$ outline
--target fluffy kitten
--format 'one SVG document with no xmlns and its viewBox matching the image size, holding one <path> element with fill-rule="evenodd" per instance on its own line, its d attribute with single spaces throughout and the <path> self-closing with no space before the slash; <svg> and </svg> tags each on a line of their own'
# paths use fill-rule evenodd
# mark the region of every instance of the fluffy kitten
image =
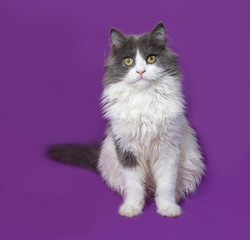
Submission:
<svg viewBox="0 0 250 240">
<path fill-rule="evenodd" d="M 48 153 L 52 159 L 62 162 L 91 168 L 97 171 L 111 188 L 123 196 L 124 201 L 119 210 L 120 216 L 133 217 L 141 214 L 147 196 L 154 194 L 157 207 L 157 212 L 163 216 L 174 217 L 181 215 L 181 209 L 177 202 L 188 194 L 194 191 L 199 183 L 203 174 L 204 165 L 194 131 L 189 125 L 184 112 L 185 104 L 181 90 L 180 73 L 176 55 L 166 46 L 166 35 L 163 23 L 158 23 L 151 32 L 140 35 L 132 35 L 126 36 L 113 27 L 110 32 L 112 50 L 105 64 L 106 71 L 104 79 L 104 89 L 102 97 L 104 116 L 109 122 L 106 133 L 106 137 L 101 145 L 83 145 L 75 144 L 50 146 Z"/>
</svg>

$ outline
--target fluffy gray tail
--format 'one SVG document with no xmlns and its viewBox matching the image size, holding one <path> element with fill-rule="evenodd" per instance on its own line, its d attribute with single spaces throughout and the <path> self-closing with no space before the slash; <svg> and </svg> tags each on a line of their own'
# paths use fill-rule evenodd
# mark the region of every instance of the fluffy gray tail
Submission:
<svg viewBox="0 0 250 240">
<path fill-rule="evenodd" d="M 48 148 L 47 155 L 50 159 L 66 164 L 77 166 L 90 169 L 93 171 L 98 173 L 97 167 L 100 148 L 101 144 L 91 144 L 87 145 L 79 144 L 60 144 L 56 145 L 53 145 Z"/>
</svg>

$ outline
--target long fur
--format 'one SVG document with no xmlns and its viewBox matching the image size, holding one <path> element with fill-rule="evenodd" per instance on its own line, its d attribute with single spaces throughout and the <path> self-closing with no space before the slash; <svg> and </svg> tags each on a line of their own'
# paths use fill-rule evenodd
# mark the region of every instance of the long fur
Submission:
<svg viewBox="0 0 250 240">
<path fill-rule="evenodd" d="M 112 28 L 110 33 L 112 46 L 112 50 L 105 65 L 106 71 L 104 79 L 104 89 L 102 97 L 102 103 L 104 116 L 109 122 L 106 133 L 106 137 L 101 146 L 63 145 L 51 146 L 47 154 L 53 159 L 61 162 L 95 169 L 112 189 L 123 195 L 124 201 L 118 212 L 123 216 L 132 217 L 141 214 L 146 197 L 154 193 L 158 214 L 169 217 L 177 217 L 182 213 L 178 202 L 190 193 L 195 191 L 201 180 L 205 168 L 197 141 L 195 131 L 191 128 L 185 115 L 185 103 L 181 88 L 181 76 L 177 62 L 177 56 L 166 46 L 166 38 L 164 25 L 160 23 L 148 34 L 126 36 L 116 29 Z M 130 66 L 124 65 L 124 59 L 128 57 L 132 58 L 134 63 Z M 151 54 L 157 57 L 155 63 L 150 64 L 146 61 Z"/>
<path fill-rule="evenodd" d="M 178 201 L 195 190 L 201 179 L 205 166 L 202 160 L 202 156 L 199 150 L 194 130 L 190 127 L 184 113 L 184 101 L 182 97 L 180 83 L 173 77 L 167 77 L 165 80 L 160 82 L 153 87 L 143 91 L 126 86 L 123 82 L 111 86 L 105 89 L 103 95 L 103 108 L 105 113 L 105 117 L 112 120 L 112 129 L 108 129 L 107 134 L 107 138 L 103 141 L 100 157 L 98 163 L 98 168 L 103 177 L 111 188 L 120 193 L 124 192 L 124 186 L 121 172 L 123 169 L 117 157 L 114 140 L 118 136 L 122 136 L 120 143 L 128 148 L 132 148 L 135 153 L 143 170 L 150 173 L 150 170 L 158 159 L 160 155 L 159 151 L 161 151 L 160 146 L 163 138 L 166 138 L 165 147 L 166 149 L 180 139 L 180 143 L 179 147 L 180 153 L 180 158 L 178 166 L 178 174 L 176 192 L 176 198 Z M 155 183 L 151 175 L 149 179 L 146 174 L 145 178 L 151 181 L 146 183 L 150 188 Z"/>
</svg>

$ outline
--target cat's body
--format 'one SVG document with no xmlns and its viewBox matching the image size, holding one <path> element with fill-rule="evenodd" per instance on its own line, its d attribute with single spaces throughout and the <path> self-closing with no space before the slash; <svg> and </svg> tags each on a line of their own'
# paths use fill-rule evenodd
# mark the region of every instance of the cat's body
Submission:
<svg viewBox="0 0 250 240">
<path fill-rule="evenodd" d="M 191 192 L 195 190 L 201 179 L 204 167 L 194 131 L 190 126 L 185 116 L 185 104 L 182 95 L 179 68 L 176 61 L 176 55 L 166 46 L 165 31 L 163 24 L 159 23 L 150 33 L 137 36 L 125 36 L 116 29 L 111 29 L 112 51 L 106 63 L 106 73 L 104 79 L 104 88 L 102 100 L 104 115 L 109 121 L 106 133 L 106 138 L 103 142 L 95 166 L 109 186 L 124 197 L 124 202 L 119 211 L 122 216 L 132 217 L 138 215 L 142 212 L 146 196 L 153 193 L 155 197 L 158 211 L 163 216 L 173 217 L 181 215 L 181 210 L 177 202 Z M 56 146 L 51 148 L 49 153 L 52 158 L 61 161 L 63 153 L 71 150 Z M 64 162 L 68 162 L 75 157 L 71 154 Z"/>
</svg>

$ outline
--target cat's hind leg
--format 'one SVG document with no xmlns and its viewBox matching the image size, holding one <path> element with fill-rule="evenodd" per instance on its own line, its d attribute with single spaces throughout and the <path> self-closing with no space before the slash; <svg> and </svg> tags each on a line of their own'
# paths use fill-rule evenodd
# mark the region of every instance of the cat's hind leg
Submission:
<svg viewBox="0 0 250 240">
<path fill-rule="evenodd" d="M 125 162 L 130 160 L 125 158 L 131 158 L 131 152 L 130 154 L 126 151 L 117 152 L 117 146 L 116 146 L 112 136 L 108 135 L 104 141 L 102 146 L 98 163 L 98 169 L 106 183 L 115 191 L 119 193 L 123 196 L 124 201 L 119 210 L 120 215 L 128 217 L 132 217 L 140 215 L 142 212 L 144 204 L 144 188 L 142 184 L 143 176 L 143 172 L 136 166 L 126 166 Z"/>
<path fill-rule="evenodd" d="M 177 201 L 183 198 L 190 193 L 194 192 L 199 184 L 204 173 L 205 165 L 202 160 L 202 156 L 200 152 L 195 133 L 193 129 L 187 123 L 184 130 L 184 133 L 180 147 L 180 151 L 181 151 L 179 164 L 178 169 L 178 175 L 176 191 L 176 197 Z"/>
<path fill-rule="evenodd" d="M 121 174 L 122 174 L 121 170 L 121 166 L 118 160 L 118 158 L 113 138 L 110 134 L 105 139 L 102 144 L 100 153 L 98 161 L 98 170 L 104 180 L 111 189 L 120 194 L 123 194 L 124 190 L 123 181 Z"/>
</svg>

